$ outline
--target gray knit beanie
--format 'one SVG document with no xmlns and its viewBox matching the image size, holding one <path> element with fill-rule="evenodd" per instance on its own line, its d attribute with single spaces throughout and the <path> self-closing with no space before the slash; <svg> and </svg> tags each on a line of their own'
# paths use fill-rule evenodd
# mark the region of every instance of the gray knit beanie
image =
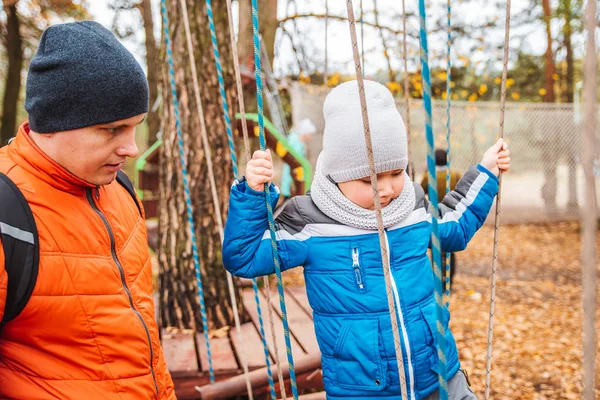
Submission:
<svg viewBox="0 0 600 400">
<path fill-rule="evenodd" d="M 357 81 L 353 80 L 339 85 L 329 93 L 324 103 L 323 110 L 325 125 L 323 143 L 323 148 L 320 158 L 324 174 L 330 177 L 334 181 L 338 183 L 364 178 L 370 175 L 364 133 L 364 128 Z M 408 161 L 407 142 L 405 126 L 402 118 L 396 107 L 394 99 L 390 91 L 384 86 L 376 82 L 364 80 L 365 91 L 375 163 L 377 173 L 381 173 L 406 168 Z"/>
<path fill-rule="evenodd" d="M 72 23 L 53 25 L 43 32 L 37 52 L 31 61 L 27 80 L 25 108 L 29 115 L 29 125 L 32 130 L 39 133 L 49 133 L 70 130 L 117 121 L 148 112 L 148 84 L 143 70 L 132 54 L 120 43 L 110 31 L 93 21 L 81 21 Z"/>
</svg>

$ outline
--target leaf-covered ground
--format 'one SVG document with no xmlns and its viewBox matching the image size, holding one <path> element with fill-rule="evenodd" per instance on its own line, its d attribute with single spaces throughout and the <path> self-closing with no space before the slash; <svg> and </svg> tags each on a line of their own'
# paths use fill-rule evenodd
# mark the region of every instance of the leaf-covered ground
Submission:
<svg viewBox="0 0 600 400">
<path fill-rule="evenodd" d="M 580 237 L 578 223 L 561 223 L 548 225 L 519 225 L 502 227 L 500 233 L 498 280 L 496 295 L 492 374 L 491 379 L 491 397 L 496 400 L 535 399 L 580 399 L 582 395 L 581 361 L 582 357 L 582 296 L 580 262 Z M 451 327 L 459 348 L 462 365 L 469 373 L 472 385 L 479 398 L 484 399 L 487 351 L 487 337 L 489 318 L 490 274 L 493 237 L 493 227 L 485 226 L 470 243 L 468 249 L 458 255 L 458 266 L 451 298 Z M 287 284 L 302 284 L 301 268 L 286 273 Z M 600 373 L 596 379 L 600 383 Z"/>
</svg>

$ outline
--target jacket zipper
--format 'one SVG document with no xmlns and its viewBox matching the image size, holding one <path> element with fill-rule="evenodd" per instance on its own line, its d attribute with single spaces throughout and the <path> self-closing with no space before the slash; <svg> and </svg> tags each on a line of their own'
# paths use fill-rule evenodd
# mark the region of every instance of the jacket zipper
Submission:
<svg viewBox="0 0 600 400">
<path fill-rule="evenodd" d="M 404 342 L 407 355 L 408 372 L 409 378 L 411 400 L 415 400 L 415 387 L 413 366 L 411 360 L 412 359 L 410 343 L 404 322 L 403 312 L 402 312 L 398 289 L 393 275 L 391 269 L 391 257 L 387 231 L 384 231 L 387 254 L 388 264 L 390 267 L 390 275 L 396 307 L 397 313 L 399 320 L 402 336 Z"/>
<path fill-rule="evenodd" d="M 353 269 L 356 282 L 358 286 L 358 287 L 361 291 L 364 290 L 364 283 L 361 271 L 359 259 L 359 249 L 356 247 L 352 247 L 352 251 Z"/>
<path fill-rule="evenodd" d="M 92 195 L 92 189 L 89 187 L 86 191 L 87 198 L 90 205 L 103 222 L 108 232 L 110 240 L 111 250 L 113 260 L 117 266 L 120 274 L 122 285 L 127 295 L 129 302 L 131 308 L 140 321 L 146 333 L 147 338 L 150 350 L 150 366 L 156 393 L 158 398 L 159 389 L 157 384 L 156 377 L 152 362 L 153 362 L 154 354 L 149 330 L 142 316 L 134 306 L 131 293 L 126 283 L 123 267 L 119 261 L 116 252 L 116 247 L 114 234 L 106 217 L 98 207 L 95 202 Z M 95 196 L 97 200 L 99 196 L 99 192 L 98 188 L 95 188 Z"/>
</svg>

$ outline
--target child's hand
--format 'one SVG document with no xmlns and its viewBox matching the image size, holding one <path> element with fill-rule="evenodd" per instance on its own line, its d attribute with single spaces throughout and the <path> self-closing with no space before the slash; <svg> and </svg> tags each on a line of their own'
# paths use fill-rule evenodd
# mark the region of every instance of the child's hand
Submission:
<svg viewBox="0 0 600 400">
<path fill-rule="evenodd" d="M 274 174 L 271 154 L 270 150 L 264 151 L 259 150 L 254 153 L 252 158 L 248 163 L 246 169 L 246 179 L 248 184 L 253 190 L 261 192 L 264 191 L 264 183 L 271 183 Z"/>
<path fill-rule="evenodd" d="M 498 176 L 500 172 L 507 172 L 510 168 L 510 150 L 508 150 L 508 144 L 501 139 L 497 139 L 499 140 L 485 152 L 480 164 Z"/>
</svg>

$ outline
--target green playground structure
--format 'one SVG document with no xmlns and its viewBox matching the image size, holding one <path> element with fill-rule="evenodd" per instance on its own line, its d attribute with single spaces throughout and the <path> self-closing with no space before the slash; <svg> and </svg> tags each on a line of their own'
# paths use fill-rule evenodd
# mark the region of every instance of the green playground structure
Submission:
<svg viewBox="0 0 600 400">
<path fill-rule="evenodd" d="M 302 168 L 302 172 L 293 177 L 296 184 L 302 183 L 303 189 L 297 192 L 303 194 L 310 188 L 312 182 L 313 172 L 312 166 L 309 160 L 292 148 L 285 135 L 279 131 L 271 121 L 264 117 L 265 134 L 267 141 L 267 147 L 274 151 L 281 157 L 283 161 L 287 163 L 292 171 Z M 258 114 L 251 113 L 247 113 L 246 118 L 250 135 L 253 131 L 256 137 L 259 132 L 254 130 L 258 128 Z M 241 116 L 239 113 L 235 115 L 238 122 L 238 135 L 241 127 Z"/>
<path fill-rule="evenodd" d="M 265 134 L 268 147 L 290 166 L 296 194 L 304 194 L 311 186 L 313 174 L 312 164 L 304 156 L 292 148 L 285 135 L 278 130 L 270 120 L 264 118 Z M 134 182 L 139 198 L 143 202 L 147 218 L 157 217 L 158 196 L 159 152 L 163 142 L 160 138 L 151 146 L 136 160 Z M 247 124 L 249 132 L 258 136 L 258 114 L 246 114 Z M 241 134 L 241 115 L 236 113 L 237 125 L 237 134 Z"/>
</svg>

